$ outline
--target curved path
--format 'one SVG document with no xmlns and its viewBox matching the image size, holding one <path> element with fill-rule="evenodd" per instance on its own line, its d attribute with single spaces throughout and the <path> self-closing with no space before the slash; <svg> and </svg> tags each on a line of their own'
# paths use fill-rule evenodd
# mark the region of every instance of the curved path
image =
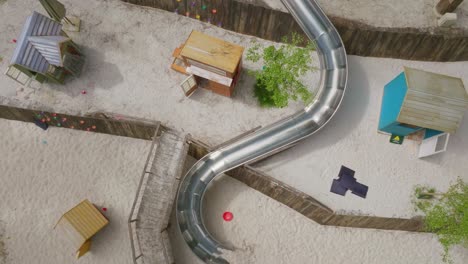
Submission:
<svg viewBox="0 0 468 264">
<path fill-rule="evenodd" d="M 299 112 L 289 117 L 242 138 L 207 155 L 200 160 L 189 170 L 184 179 L 178 194 L 176 208 L 179 227 L 185 240 L 194 253 L 205 262 L 212 263 L 230 263 L 222 257 L 221 249 L 227 249 L 212 237 L 204 225 L 202 217 L 202 199 L 208 185 L 216 176 L 226 171 L 255 160 L 259 160 L 289 147 L 317 131 L 329 121 L 337 110 L 342 100 L 347 82 L 347 61 L 345 49 L 337 31 L 318 5 L 314 0 L 281 0 L 310 39 L 315 40 L 321 64 L 321 78 L 319 91 L 314 102 Z"/>
</svg>

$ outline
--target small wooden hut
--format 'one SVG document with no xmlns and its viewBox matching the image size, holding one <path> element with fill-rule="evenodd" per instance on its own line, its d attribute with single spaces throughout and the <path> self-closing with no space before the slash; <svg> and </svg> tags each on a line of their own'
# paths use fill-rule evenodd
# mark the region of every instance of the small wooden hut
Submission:
<svg viewBox="0 0 468 264">
<path fill-rule="evenodd" d="M 5 74 L 24 85 L 30 80 L 34 79 L 40 82 L 49 81 L 55 83 L 63 84 L 65 79 L 68 75 L 77 76 L 80 74 L 84 63 L 84 57 L 75 43 L 62 30 L 62 24 L 34 11 L 27 19 L 19 38 L 8 69 Z"/>
<path fill-rule="evenodd" d="M 78 259 L 90 250 L 91 242 L 92 237 L 109 223 L 109 222 L 93 204 L 87 200 L 85 200 L 67 212 L 61 217 L 56 226 L 66 237 L 70 241 L 71 245 L 77 250 L 76 255 Z"/>
<path fill-rule="evenodd" d="M 424 139 L 420 149 L 423 153 L 420 152 L 420 157 L 425 156 L 430 153 L 429 149 L 434 148 L 434 153 L 444 151 L 447 145 L 448 138 L 448 134 L 453 133 L 457 130 L 461 123 L 465 112 L 468 107 L 468 95 L 461 79 L 444 75 L 405 67 L 403 72 L 385 86 L 382 101 L 379 128 L 380 131 L 403 137 L 418 131 L 425 129 Z M 432 147 L 427 147 L 430 141 Z"/>
<path fill-rule="evenodd" d="M 192 31 L 189 37 L 183 45 L 175 50 L 173 54 L 175 58 L 171 68 L 180 72 L 191 75 L 182 84 L 185 93 L 188 97 L 199 86 L 210 90 L 216 93 L 229 97 L 233 96 L 234 88 L 238 81 L 242 68 L 242 56 L 244 48 L 238 45 L 221 40 L 197 31 Z"/>
</svg>

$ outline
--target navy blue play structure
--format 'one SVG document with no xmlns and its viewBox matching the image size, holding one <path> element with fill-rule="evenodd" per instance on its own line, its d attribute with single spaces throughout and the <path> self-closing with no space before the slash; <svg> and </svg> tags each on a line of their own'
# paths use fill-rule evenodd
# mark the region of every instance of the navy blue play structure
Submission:
<svg viewBox="0 0 468 264">
<path fill-rule="evenodd" d="M 368 186 L 360 183 L 354 178 L 355 171 L 352 170 L 342 165 L 337 179 L 334 179 L 330 191 L 337 194 L 344 196 L 349 189 L 352 193 L 360 197 L 365 198 L 368 190 Z"/>
</svg>

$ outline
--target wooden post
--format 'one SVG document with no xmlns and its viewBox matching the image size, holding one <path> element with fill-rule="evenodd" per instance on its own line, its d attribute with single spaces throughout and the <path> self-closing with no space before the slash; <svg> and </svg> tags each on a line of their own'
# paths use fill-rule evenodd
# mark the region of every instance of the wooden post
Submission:
<svg viewBox="0 0 468 264">
<path fill-rule="evenodd" d="M 440 15 L 444 15 L 446 13 L 450 13 L 454 11 L 463 1 L 464 0 L 440 0 L 436 6 L 436 10 Z"/>
</svg>

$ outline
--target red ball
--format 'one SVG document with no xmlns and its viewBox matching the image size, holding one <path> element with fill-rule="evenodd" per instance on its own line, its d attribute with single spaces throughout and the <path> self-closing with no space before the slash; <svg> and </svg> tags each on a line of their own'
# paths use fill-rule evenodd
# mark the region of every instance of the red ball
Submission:
<svg viewBox="0 0 468 264">
<path fill-rule="evenodd" d="M 231 212 L 227 211 L 223 213 L 223 217 L 224 221 L 229 222 L 233 220 L 233 214 Z"/>
<path fill-rule="evenodd" d="M 217 10 L 216 9 L 212 9 L 212 14 L 216 14 L 217 12 Z"/>
</svg>

